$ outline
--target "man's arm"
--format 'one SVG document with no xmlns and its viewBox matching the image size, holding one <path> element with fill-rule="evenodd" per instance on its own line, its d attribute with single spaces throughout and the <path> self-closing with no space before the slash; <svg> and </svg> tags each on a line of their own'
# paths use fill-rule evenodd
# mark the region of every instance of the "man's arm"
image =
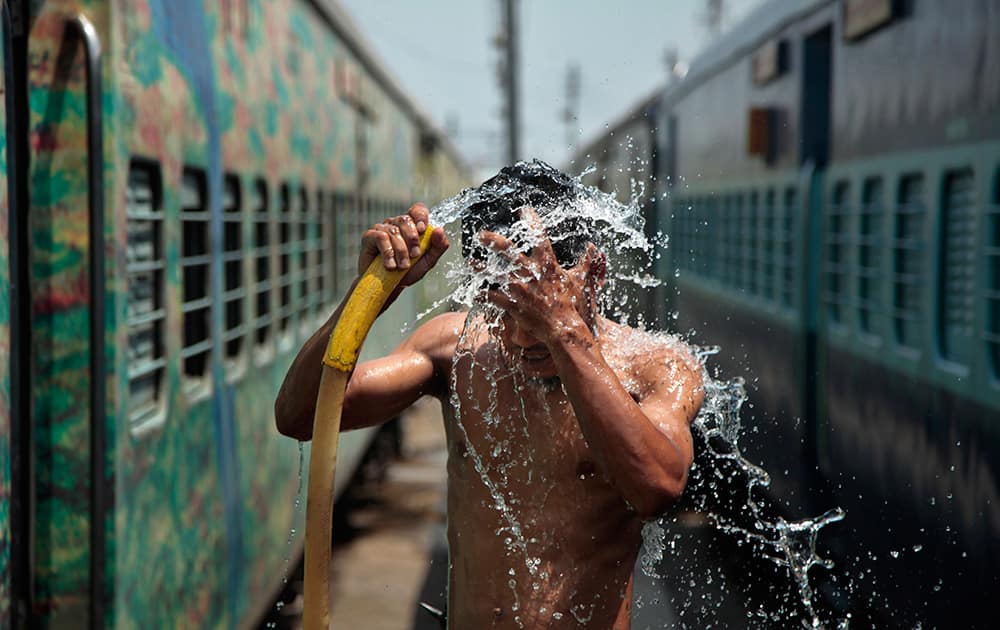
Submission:
<svg viewBox="0 0 1000 630">
<path fill-rule="evenodd" d="M 549 242 L 544 239 L 529 255 L 512 253 L 512 242 L 497 234 L 484 232 L 481 239 L 529 273 L 515 273 L 503 291 L 489 291 L 489 299 L 505 310 L 521 329 L 547 346 L 586 440 L 605 475 L 642 518 L 656 518 L 682 495 L 693 456 L 690 424 L 702 403 L 703 393 L 700 373 L 691 368 L 684 360 L 665 351 L 651 352 L 649 364 L 638 373 L 645 387 L 641 404 L 631 397 L 605 359 L 591 331 L 597 316 L 597 294 L 606 274 L 606 259 L 591 245 L 575 268 L 564 270 L 558 264 Z"/>
<path fill-rule="evenodd" d="M 683 360 L 664 351 L 658 352 L 640 372 L 640 381 L 645 385 L 639 402 L 625 389 L 602 355 L 589 329 L 582 320 L 578 323 L 563 322 L 562 333 L 551 338 L 548 346 L 587 443 L 607 477 L 642 518 L 654 518 L 664 513 L 682 495 L 693 458 L 693 448 L 690 424 L 700 407 L 703 397 L 701 377 Z"/>
<path fill-rule="evenodd" d="M 441 328 L 432 321 L 419 329 L 390 356 L 375 362 L 376 366 L 359 365 L 349 383 L 346 395 L 342 429 L 348 429 L 380 423 L 392 417 L 424 393 L 432 393 L 436 362 L 442 345 Z M 363 234 L 359 262 L 359 275 L 364 272 L 373 260 L 380 258 L 387 269 L 410 269 L 386 303 L 386 307 L 393 302 L 402 289 L 420 280 L 436 263 L 448 246 L 448 240 L 441 228 L 434 229 L 429 250 L 412 266 L 411 255 L 419 252 L 420 238 L 429 220 L 427 208 L 417 203 L 406 214 L 375 225 Z M 333 314 L 304 344 L 290 366 L 275 402 L 276 427 L 283 434 L 302 440 L 310 440 L 323 358 L 330 335 L 344 307 L 343 302 Z M 377 378 L 370 378 L 369 373 L 373 367 L 380 367 Z M 399 401 L 407 398 L 402 393 L 415 393 L 405 404 L 399 405 Z M 355 400 L 368 402 L 363 405 L 355 405 Z M 385 416 L 383 410 L 394 412 Z"/>
</svg>

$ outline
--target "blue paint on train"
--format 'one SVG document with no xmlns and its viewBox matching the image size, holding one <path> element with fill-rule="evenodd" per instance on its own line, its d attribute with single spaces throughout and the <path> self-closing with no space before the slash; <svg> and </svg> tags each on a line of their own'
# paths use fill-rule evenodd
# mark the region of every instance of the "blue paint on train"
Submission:
<svg viewBox="0 0 1000 630">
<path fill-rule="evenodd" d="M 181 70 L 189 76 L 194 86 L 194 96 L 204 118 L 207 137 L 207 178 L 209 195 L 211 236 L 213 251 L 222 251 L 222 206 L 223 174 L 220 130 L 216 107 L 216 81 L 210 46 L 209 31 L 205 23 L 205 14 L 200 0 L 160 0 L 151 3 L 152 21 L 156 33 L 182 66 Z M 222 492 L 226 537 L 230 616 L 238 620 L 241 589 L 240 555 L 243 544 L 242 520 L 240 516 L 242 501 L 238 482 L 239 476 L 233 431 L 234 413 L 234 388 L 227 383 L 222 363 L 222 339 L 213 335 L 212 381 L 214 390 L 211 399 L 217 461 Z M 223 260 L 217 256 L 211 262 L 212 296 L 214 304 L 222 304 Z M 222 309 L 214 307 L 212 325 L 215 330 L 222 330 Z"/>
</svg>

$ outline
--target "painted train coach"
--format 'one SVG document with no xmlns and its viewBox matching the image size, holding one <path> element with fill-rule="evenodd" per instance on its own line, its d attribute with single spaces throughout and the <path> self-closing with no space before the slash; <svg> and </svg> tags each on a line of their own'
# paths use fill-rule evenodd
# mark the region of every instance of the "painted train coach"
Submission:
<svg viewBox="0 0 1000 630">
<path fill-rule="evenodd" d="M 272 398 L 296 349 L 332 310 L 355 275 L 361 229 L 418 199 L 431 203 L 465 185 L 465 168 L 453 149 L 383 68 L 336 1 L 236 0 L 220 3 L 183 0 L 27 0 L 4 3 L 3 210 L 0 214 L 0 485 L 0 627 L 249 627 L 258 621 L 301 554 L 303 510 L 294 499 L 308 449 L 276 434 Z M 369 352 L 387 351 L 416 310 L 418 298 L 410 294 L 387 313 L 369 339 Z M 363 431 L 343 436 L 338 482 L 347 482 L 373 436 Z"/>
<path fill-rule="evenodd" d="M 994 603 L 987 594 L 1000 590 L 1000 367 L 1000 80 L 1000 6 L 988 0 L 941 3 L 930 0 L 778 0 L 767 3 L 693 62 L 688 75 L 633 111 L 581 154 L 627 172 L 638 162 L 625 151 L 626 134 L 655 135 L 654 150 L 639 161 L 640 178 L 655 178 L 658 194 L 647 204 L 650 221 L 672 238 L 658 273 L 672 285 L 649 309 L 699 342 L 723 347 L 717 361 L 723 374 L 747 377 L 751 406 L 745 451 L 772 473 L 771 493 L 790 518 L 813 515 L 839 504 L 848 518 L 822 531 L 820 550 L 838 563 L 836 572 L 810 572 L 833 607 L 866 627 L 956 627 L 995 627 Z"/>
</svg>

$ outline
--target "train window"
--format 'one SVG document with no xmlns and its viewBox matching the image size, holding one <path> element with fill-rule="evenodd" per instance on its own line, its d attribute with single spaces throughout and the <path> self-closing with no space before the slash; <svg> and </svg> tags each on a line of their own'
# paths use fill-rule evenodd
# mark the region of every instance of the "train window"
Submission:
<svg viewBox="0 0 1000 630">
<path fill-rule="evenodd" d="M 271 228 L 268 185 L 265 180 L 258 178 L 254 183 L 251 192 L 251 202 L 253 225 L 254 290 L 256 310 L 254 324 L 256 345 L 265 346 L 270 340 L 272 316 L 271 305 Z"/>
<path fill-rule="evenodd" d="M 325 285 L 326 289 L 325 301 L 327 306 L 332 304 L 336 296 L 338 277 L 337 230 L 336 214 L 338 205 L 337 200 L 337 193 L 330 191 L 326 195 L 327 208 L 324 213 L 325 228 L 324 233 L 325 238 L 320 245 L 325 249 L 324 258 L 326 265 L 325 273 L 328 279 Z"/>
<path fill-rule="evenodd" d="M 834 186 L 827 216 L 827 240 L 825 270 L 825 279 L 826 283 L 824 297 L 829 318 L 835 322 L 842 322 L 844 317 L 844 308 L 847 279 L 847 243 L 849 208 L 850 182 L 840 181 Z"/>
<path fill-rule="evenodd" d="M 327 293 L 327 272 L 324 262 L 326 241 L 325 241 L 327 210 L 326 204 L 327 200 L 322 190 L 317 190 L 315 199 L 316 205 L 313 214 L 313 239 L 314 287 L 315 293 L 312 303 L 313 309 L 312 316 L 317 319 L 328 302 Z"/>
<path fill-rule="evenodd" d="M 761 209 L 761 233 L 762 239 L 761 243 L 762 261 L 762 296 L 769 301 L 774 301 L 776 288 L 775 241 L 776 233 L 776 207 L 775 200 L 776 194 L 773 188 L 767 191 L 764 198 L 764 203 Z"/>
<path fill-rule="evenodd" d="M 939 353 L 946 359 L 965 365 L 969 362 L 973 332 L 975 285 L 976 216 L 974 178 L 971 170 L 953 171 L 946 175 L 939 236 L 941 250 L 938 273 L 937 338 Z"/>
<path fill-rule="evenodd" d="M 757 191 L 753 191 L 748 195 L 746 204 L 742 206 L 743 229 L 744 287 L 745 291 L 751 295 L 759 295 L 759 281 L 758 274 L 759 270 L 758 231 L 759 200 Z"/>
<path fill-rule="evenodd" d="M 312 267 L 310 263 L 311 255 L 311 241 L 309 235 L 309 228 L 314 210 L 311 206 L 309 196 L 305 186 L 299 186 L 298 203 L 299 210 L 297 221 L 298 259 L 299 295 L 299 304 L 300 321 L 303 326 L 307 326 L 311 307 L 311 302 L 314 297 L 311 283 Z"/>
<path fill-rule="evenodd" d="M 877 332 L 873 321 L 879 312 L 880 294 L 882 236 L 884 217 L 884 203 L 883 182 L 880 177 L 871 177 L 864 181 L 862 187 L 862 203 L 858 213 L 857 238 L 858 273 L 857 278 L 857 304 L 858 326 L 862 332 L 872 334 Z"/>
<path fill-rule="evenodd" d="M 921 322 L 921 303 L 923 287 L 924 225 L 926 218 L 926 208 L 924 200 L 925 188 L 923 175 L 913 174 L 904 176 L 900 181 L 897 205 L 893 222 L 892 261 L 892 304 L 893 334 L 895 342 L 902 346 L 915 349 L 919 347 Z"/>
<path fill-rule="evenodd" d="M 1000 378 L 1000 170 L 998 168 L 994 185 L 994 196 L 993 203 L 988 207 L 987 214 L 988 224 L 986 257 L 987 263 L 987 289 L 985 293 L 987 302 L 987 318 L 985 335 L 994 378 Z"/>
<path fill-rule="evenodd" d="M 292 251 L 291 232 L 291 191 L 288 183 L 282 183 L 279 190 L 278 245 L 278 274 L 279 299 L 278 320 L 278 327 L 279 333 L 284 334 L 288 332 L 292 313 L 292 289 L 291 260 Z"/>
<path fill-rule="evenodd" d="M 738 286 L 739 282 L 738 276 L 739 272 L 739 266 L 737 244 L 738 231 L 736 202 L 734 196 L 730 194 L 725 197 L 721 214 L 722 218 L 723 264 L 723 283 L 734 288 Z"/>
<path fill-rule="evenodd" d="M 778 279 L 781 303 L 786 306 L 792 306 L 794 291 L 794 259 L 795 219 L 798 214 L 798 190 L 791 186 L 785 192 L 783 206 L 781 214 L 781 223 L 776 242 L 780 262 Z"/>
<path fill-rule="evenodd" d="M 129 168 L 126 197 L 127 237 L 126 260 L 127 283 L 128 387 L 128 418 L 133 430 L 139 429 L 153 420 L 165 401 L 163 383 L 166 362 L 164 345 L 165 309 L 165 252 L 163 244 L 163 230 L 162 192 L 159 168 L 152 163 L 133 160 Z"/>
<path fill-rule="evenodd" d="M 339 241 L 338 245 L 334 250 L 338 259 L 336 264 L 338 273 L 337 292 L 338 297 L 346 289 L 357 266 L 357 257 L 351 258 L 352 247 L 359 235 L 352 232 L 351 206 L 350 197 L 347 193 L 336 193 L 335 202 L 335 232 Z"/>
<path fill-rule="evenodd" d="M 241 354 L 245 329 L 244 304 L 246 291 L 244 286 L 243 215 L 242 193 L 238 176 L 231 174 L 224 176 L 222 205 L 223 219 L 223 250 L 224 280 L 222 300 L 224 311 L 223 345 L 225 359 L 232 361 L 238 358 Z"/>
<path fill-rule="evenodd" d="M 181 248 L 183 337 L 181 353 L 186 390 L 192 394 L 207 393 L 210 375 L 212 308 L 210 275 L 211 261 L 210 213 L 207 202 L 207 186 L 205 173 L 202 169 L 188 168 L 183 171 L 180 214 L 182 238 Z"/>
<path fill-rule="evenodd" d="M 698 272 L 707 278 L 712 277 L 715 258 L 715 246 L 711 232 L 714 223 L 712 219 L 717 202 L 716 196 L 712 194 L 704 198 L 700 211 L 696 218 L 696 229 L 699 236 L 698 257 Z"/>
</svg>

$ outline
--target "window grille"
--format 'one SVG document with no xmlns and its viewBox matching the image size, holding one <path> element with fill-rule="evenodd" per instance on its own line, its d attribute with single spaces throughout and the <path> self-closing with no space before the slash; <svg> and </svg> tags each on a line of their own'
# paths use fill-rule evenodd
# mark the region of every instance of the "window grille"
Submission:
<svg viewBox="0 0 1000 630">
<path fill-rule="evenodd" d="M 776 237 L 776 216 L 775 193 L 774 189 L 769 189 L 765 194 L 763 207 L 761 209 L 761 225 L 762 295 L 768 301 L 775 301 L 776 281 L 775 243 Z"/>
<path fill-rule="evenodd" d="M 924 179 L 921 174 L 906 175 L 900 180 L 899 200 L 895 211 L 892 248 L 893 264 L 892 280 L 893 286 L 893 326 L 895 342 L 910 349 L 919 347 L 922 318 L 922 296 L 924 280 L 923 258 L 925 254 L 924 225 L 926 218 Z"/>
<path fill-rule="evenodd" d="M 299 281 L 299 312 L 300 320 L 304 326 L 308 322 L 312 307 L 312 302 L 315 297 L 313 290 L 312 274 L 313 270 L 311 262 L 312 258 L 312 245 L 310 235 L 310 226 L 315 209 L 310 202 L 309 196 L 305 186 L 300 186 L 298 193 L 298 202 L 299 212 L 297 218 L 298 264 L 297 270 Z"/>
<path fill-rule="evenodd" d="M 223 337 L 225 359 L 234 360 L 241 354 L 243 342 L 246 332 L 244 312 L 245 291 L 244 280 L 243 225 L 243 207 L 240 180 L 236 175 L 227 175 L 224 179 L 222 208 L 223 214 L 223 250 L 224 282 L 222 299 L 225 319 Z"/>
<path fill-rule="evenodd" d="M 313 269 L 315 295 L 312 303 L 313 307 L 313 318 L 319 318 L 324 308 L 330 302 L 327 294 L 328 280 L 328 275 L 325 263 L 326 249 L 326 226 L 328 213 L 326 196 L 322 190 L 318 190 L 316 194 L 315 207 L 313 214 L 313 231 L 314 271 Z"/>
<path fill-rule="evenodd" d="M 824 300 L 827 306 L 827 313 L 832 321 L 842 322 L 844 316 L 845 296 L 848 278 L 847 260 L 848 250 L 848 232 L 850 183 L 846 181 L 840 181 L 834 187 L 830 204 L 827 210 L 827 240 L 825 274 L 826 282 Z"/>
<path fill-rule="evenodd" d="M 205 172 L 201 169 L 185 168 L 182 179 L 180 219 L 182 229 L 181 260 L 183 291 L 182 309 L 183 329 L 183 341 L 181 355 L 186 386 L 197 388 L 207 384 L 212 346 L 211 332 L 212 302 L 210 291 L 211 236 L 210 219 L 207 202 L 207 189 Z"/>
<path fill-rule="evenodd" d="M 266 181 L 258 178 L 254 183 L 251 193 L 251 204 L 254 228 L 253 232 L 254 286 L 256 313 L 254 324 L 256 344 L 260 346 L 266 345 L 270 341 L 272 319 L 271 296 L 271 227 L 269 201 L 269 193 Z"/>
<path fill-rule="evenodd" d="M 723 278 L 725 284 L 734 288 L 738 288 L 740 267 L 739 258 L 739 240 L 738 209 L 735 195 L 728 195 L 724 201 L 724 206 L 722 210 L 723 222 L 722 236 L 724 245 L 722 254 L 724 271 Z"/>
<path fill-rule="evenodd" d="M 328 280 L 326 284 L 327 292 L 326 302 L 328 306 L 332 304 L 336 298 L 339 285 L 339 256 L 337 248 L 337 222 L 338 196 L 336 192 L 329 191 L 326 197 L 327 203 L 327 210 L 325 214 L 325 239 L 322 246 L 325 250 L 324 258 L 327 262 L 327 274 Z"/>
<path fill-rule="evenodd" d="M 876 333 L 873 322 L 880 309 L 881 265 L 882 235 L 884 216 L 884 205 L 883 182 L 878 176 L 864 180 L 862 192 L 862 204 L 858 214 L 857 239 L 858 270 L 857 279 L 857 303 L 858 325 L 861 331 L 867 333 Z"/>
<path fill-rule="evenodd" d="M 159 169 L 151 164 L 134 161 L 130 165 L 126 194 L 127 237 L 126 260 L 127 285 L 128 383 L 128 415 L 132 428 L 138 427 L 158 410 L 164 401 L 163 381 L 166 362 L 164 345 L 165 303 L 163 228 L 164 217 L 161 205 L 161 190 Z"/>
<path fill-rule="evenodd" d="M 757 295 L 759 291 L 758 274 L 759 270 L 758 247 L 758 195 L 755 190 L 748 195 L 746 205 L 742 204 L 743 232 L 743 249 L 744 275 L 743 279 L 745 292 L 751 295 Z"/>
<path fill-rule="evenodd" d="M 776 243 L 779 258 L 778 273 L 779 292 L 781 303 L 786 306 L 791 306 L 793 301 L 795 276 L 794 242 L 795 234 L 795 220 L 799 213 L 798 202 L 798 191 L 794 188 L 789 188 L 785 191 L 783 207 L 780 214 L 780 227 L 777 232 Z"/>
<path fill-rule="evenodd" d="M 985 259 L 987 272 L 985 298 L 987 305 L 987 319 L 984 333 L 994 378 L 1000 378 L 1000 170 L 997 171 L 993 204 L 987 208 L 987 242 L 985 254 Z"/>
<path fill-rule="evenodd" d="M 352 253 L 356 247 L 361 235 L 353 232 L 353 221 L 351 215 L 351 202 L 348 193 L 336 193 L 335 200 L 335 232 L 340 242 L 335 250 L 337 257 L 337 268 L 338 274 L 337 295 L 340 296 L 350 284 L 357 266 L 357 254 L 352 257 Z"/>
<path fill-rule="evenodd" d="M 293 311 L 292 298 L 292 284 L 291 261 L 293 244 L 291 240 L 292 223 L 291 206 L 291 191 L 288 183 L 282 183 L 279 192 L 278 241 L 278 256 L 279 268 L 278 285 L 279 291 L 278 326 L 279 333 L 284 334 L 288 332 Z"/>
<path fill-rule="evenodd" d="M 970 359 L 973 330 L 975 298 L 975 284 L 976 216 L 974 178 L 971 169 L 949 173 L 945 180 L 944 202 L 941 215 L 940 244 L 941 250 L 938 278 L 939 285 L 938 302 L 938 342 L 941 355 L 950 360 L 967 365 Z"/>
<path fill-rule="evenodd" d="M 706 277 L 712 278 L 717 277 L 716 271 L 718 264 L 718 239 L 715 233 L 717 222 L 715 218 L 718 210 L 718 196 L 712 195 L 705 199 L 702 210 L 697 219 L 697 226 L 700 236 L 699 256 L 700 264 L 700 272 Z"/>
</svg>

